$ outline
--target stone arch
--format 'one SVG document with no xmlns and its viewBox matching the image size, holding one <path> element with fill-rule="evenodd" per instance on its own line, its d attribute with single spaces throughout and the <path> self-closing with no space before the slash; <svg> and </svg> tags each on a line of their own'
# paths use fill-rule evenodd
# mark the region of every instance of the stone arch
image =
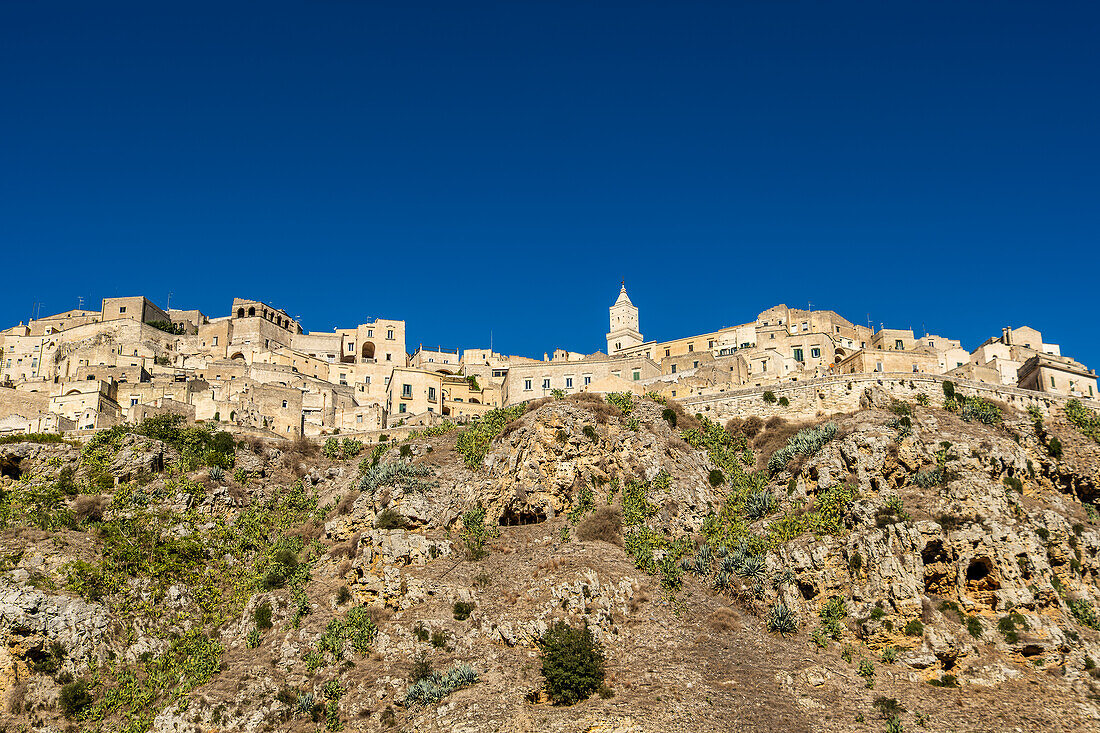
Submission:
<svg viewBox="0 0 1100 733">
<path fill-rule="evenodd" d="M 361 354 L 363 359 L 371 359 L 375 358 L 375 344 L 370 341 L 364 342 L 362 347 Z"/>
<path fill-rule="evenodd" d="M 243 307 L 242 307 L 238 309 L 237 314 L 237 318 L 241 318 L 245 317 L 245 311 Z"/>
<path fill-rule="evenodd" d="M 480 404 L 480 401 L 476 398 L 471 397 L 469 400 L 469 403 L 474 404 Z"/>
<path fill-rule="evenodd" d="M 254 306 L 248 309 L 248 316 L 253 318 L 256 314 L 256 310 Z"/>
<path fill-rule="evenodd" d="M 242 352 L 237 352 L 232 355 L 231 359 L 234 360 L 240 360 L 244 362 L 245 358 Z"/>
</svg>

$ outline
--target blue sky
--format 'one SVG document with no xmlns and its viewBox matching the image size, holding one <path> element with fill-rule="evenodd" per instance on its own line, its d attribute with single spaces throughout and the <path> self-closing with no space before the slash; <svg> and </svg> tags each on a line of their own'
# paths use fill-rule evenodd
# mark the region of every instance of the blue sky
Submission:
<svg viewBox="0 0 1100 733">
<path fill-rule="evenodd" d="M 268 300 L 319 332 L 380 316 L 407 320 L 409 343 L 463 348 L 493 344 L 506 353 L 539 355 L 558 346 L 589 352 L 604 347 L 608 309 L 625 277 L 647 338 L 670 338 L 743 322 L 775 303 L 833 309 L 853 320 L 961 338 L 970 349 L 1005 325 L 1032 325 L 1090 367 L 1100 365 L 1095 319 L 1100 230 L 1100 7 L 1096 3 L 966 2 L 365 2 L 0 2 L 0 246 L 7 275 L 0 286 L 0 321 L 24 321 L 37 300 L 45 315 L 115 295 L 140 294 L 222 316 L 235 296 Z"/>
</svg>

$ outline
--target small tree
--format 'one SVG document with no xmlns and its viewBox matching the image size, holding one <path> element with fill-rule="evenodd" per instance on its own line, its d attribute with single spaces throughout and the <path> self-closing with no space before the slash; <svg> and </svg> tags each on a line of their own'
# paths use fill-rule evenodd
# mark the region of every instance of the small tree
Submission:
<svg viewBox="0 0 1100 733">
<path fill-rule="evenodd" d="M 557 621 L 538 642 L 542 655 L 542 673 L 546 681 L 546 689 L 555 702 L 565 705 L 571 705 L 587 698 L 602 686 L 605 674 L 605 657 L 601 646 L 587 627 L 575 628 L 562 621 Z"/>
<path fill-rule="evenodd" d="M 58 701 L 59 708 L 66 718 L 75 718 L 88 707 L 92 704 L 92 698 L 88 691 L 88 681 L 81 679 L 65 685 L 61 689 Z"/>
<path fill-rule="evenodd" d="M 768 390 L 764 392 L 762 397 L 764 402 L 768 404 L 773 404 L 777 402 L 777 398 L 773 391 Z"/>
</svg>

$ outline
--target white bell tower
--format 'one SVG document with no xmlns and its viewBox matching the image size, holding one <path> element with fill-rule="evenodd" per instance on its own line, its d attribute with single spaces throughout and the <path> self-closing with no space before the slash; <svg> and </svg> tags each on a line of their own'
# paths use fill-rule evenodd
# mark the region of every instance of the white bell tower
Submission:
<svg viewBox="0 0 1100 733">
<path fill-rule="evenodd" d="M 639 330 L 639 312 L 637 307 L 633 305 L 628 295 L 623 281 L 619 296 L 613 305 L 609 308 L 610 322 L 610 329 L 607 335 L 608 354 L 612 355 L 643 343 L 643 337 Z"/>
</svg>

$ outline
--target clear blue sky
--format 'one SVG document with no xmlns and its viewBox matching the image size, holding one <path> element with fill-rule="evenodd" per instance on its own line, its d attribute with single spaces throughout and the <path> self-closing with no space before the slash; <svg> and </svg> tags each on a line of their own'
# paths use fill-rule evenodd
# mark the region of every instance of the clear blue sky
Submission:
<svg viewBox="0 0 1100 733">
<path fill-rule="evenodd" d="M 959 337 L 970 349 L 1005 325 L 1032 325 L 1092 367 L 1100 366 L 1096 311 L 1100 230 L 1100 4 L 1093 2 L 514 2 L 59 2 L 7 2 L 0 4 L 0 316 L 5 326 L 26 318 L 36 300 L 45 315 L 115 295 L 140 294 L 224 316 L 234 296 L 264 299 L 300 317 L 307 330 L 326 331 L 377 316 L 406 319 L 409 342 L 465 348 L 493 344 L 506 353 L 539 355 L 557 346 L 586 351 L 604 348 L 608 309 L 625 277 L 647 338 L 670 338 L 747 321 L 775 303 L 833 309 L 853 320 Z"/>
</svg>

